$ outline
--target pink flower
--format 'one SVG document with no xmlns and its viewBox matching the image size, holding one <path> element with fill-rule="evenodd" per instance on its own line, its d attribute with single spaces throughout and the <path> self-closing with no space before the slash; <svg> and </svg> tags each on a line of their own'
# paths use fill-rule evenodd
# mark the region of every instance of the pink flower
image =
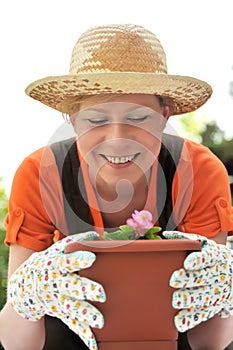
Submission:
<svg viewBox="0 0 233 350">
<path fill-rule="evenodd" d="M 133 214 L 132 213 L 132 218 L 127 219 L 126 224 L 131 227 L 135 230 L 136 234 L 137 232 L 140 236 L 144 236 L 145 232 L 153 227 L 152 218 L 153 220 L 152 215 L 149 211 L 145 210 L 139 211 L 135 210 Z"/>
</svg>

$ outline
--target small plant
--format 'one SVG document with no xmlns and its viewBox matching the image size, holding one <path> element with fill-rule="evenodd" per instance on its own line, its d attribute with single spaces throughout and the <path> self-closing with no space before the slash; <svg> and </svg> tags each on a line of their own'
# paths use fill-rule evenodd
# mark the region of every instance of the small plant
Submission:
<svg viewBox="0 0 233 350">
<path fill-rule="evenodd" d="M 160 235 L 156 234 L 161 231 L 161 227 L 153 225 L 152 219 L 152 215 L 149 211 L 145 210 L 139 211 L 135 210 L 131 218 L 126 220 L 126 225 L 120 226 L 118 230 L 113 232 L 104 232 L 104 239 L 109 240 L 132 240 L 141 239 L 158 240 L 162 239 Z"/>
</svg>

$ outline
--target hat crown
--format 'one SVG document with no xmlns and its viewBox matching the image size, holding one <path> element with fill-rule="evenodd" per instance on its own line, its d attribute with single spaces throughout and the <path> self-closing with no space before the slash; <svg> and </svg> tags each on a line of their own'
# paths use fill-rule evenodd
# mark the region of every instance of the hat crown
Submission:
<svg viewBox="0 0 233 350">
<path fill-rule="evenodd" d="M 72 54 L 70 66 L 70 74 L 102 72 L 137 72 L 148 73 L 167 74 L 166 56 L 162 46 L 159 40 L 153 33 L 141 26 L 126 24 L 120 25 L 106 25 L 92 28 L 82 34 L 74 47 Z"/>
</svg>

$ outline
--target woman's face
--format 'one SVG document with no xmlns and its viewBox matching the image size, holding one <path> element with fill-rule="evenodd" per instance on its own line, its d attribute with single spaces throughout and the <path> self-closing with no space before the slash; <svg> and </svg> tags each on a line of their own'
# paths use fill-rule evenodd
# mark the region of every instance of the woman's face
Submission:
<svg viewBox="0 0 233 350">
<path fill-rule="evenodd" d="M 115 185 L 122 179 L 130 181 L 131 184 L 136 184 L 143 175 L 147 175 L 158 154 L 160 147 L 161 134 L 166 124 L 169 112 L 168 107 L 163 107 L 159 102 L 158 98 L 152 95 L 136 94 L 128 94 L 126 95 L 115 95 L 107 99 L 107 102 L 100 102 L 99 98 L 88 100 L 81 103 L 79 112 L 71 116 L 72 123 L 77 134 L 79 150 L 82 156 L 88 165 L 91 181 L 97 184 Z"/>
</svg>

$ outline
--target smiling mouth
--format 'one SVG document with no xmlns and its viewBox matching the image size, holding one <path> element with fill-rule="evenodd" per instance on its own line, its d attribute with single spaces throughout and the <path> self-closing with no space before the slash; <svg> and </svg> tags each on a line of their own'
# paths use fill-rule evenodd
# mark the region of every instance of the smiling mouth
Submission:
<svg viewBox="0 0 233 350">
<path fill-rule="evenodd" d="M 137 154 L 126 156 L 121 157 L 117 157 L 102 155 L 107 161 L 113 164 L 123 164 L 128 163 L 134 160 L 135 160 L 135 159 L 139 154 L 140 153 L 135 153 Z"/>
</svg>

